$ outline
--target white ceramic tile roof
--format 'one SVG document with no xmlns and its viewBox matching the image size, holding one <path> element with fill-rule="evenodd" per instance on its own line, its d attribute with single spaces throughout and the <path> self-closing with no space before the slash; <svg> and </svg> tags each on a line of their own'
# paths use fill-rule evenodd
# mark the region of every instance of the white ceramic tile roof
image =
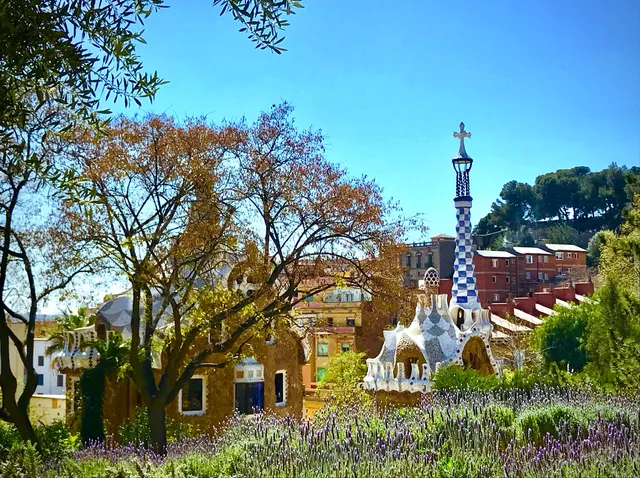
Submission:
<svg viewBox="0 0 640 478">
<path fill-rule="evenodd" d="M 500 331 L 494 330 L 491 333 L 492 340 L 493 339 L 505 339 L 509 337 L 510 336 Z"/>
<path fill-rule="evenodd" d="M 491 314 L 491 322 L 500 327 L 510 332 L 517 333 L 522 333 L 529 332 L 532 330 L 528 327 L 512 323 L 507 320 L 500 317 L 495 314 Z"/>
<path fill-rule="evenodd" d="M 514 255 L 506 251 L 481 250 L 477 250 L 476 253 L 481 256 L 483 257 L 494 258 L 511 258 L 515 257 Z"/>
<path fill-rule="evenodd" d="M 556 304 L 557 304 L 564 307 L 571 307 L 573 304 L 570 303 L 561 299 L 556 298 Z"/>
<path fill-rule="evenodd" d="M 550 316 L 551 315 L 555 315 L 556 313 L 554 310 L 544 306 L 540 304 L 536 304 L 535 306 L 536 310 L 543 314 Z"/>
<path fill-rule="evenodd" d="M 580 302 L 591 302 L 591 299 L 585 296 L 579 294 L 575 294 L 575 298 Z"/>
<path fill-rule="evenodd" d="M 546 244 L 546 247 L 554 251 L 566 251 L 573 252 L 571 251 L 580 252 L 586 252 L 586 250 L 580 247 L 575 245 L 565 244 Z"/>
<path fill-rule="evenodd" d="M 535 327 L 536 326 L 542 324 L 543 322 L 542 320 L 519 309 L 515 308 L 514 309 L 514 316 L 519 319 Z"/>
<path fill-rule="evenodd" d="M 517 253 L 522 254 L 534 254 L 547 255 L 551 255 L 551 253 L 537 247 L 513 247 L 513 248 Z"/>
</svg>

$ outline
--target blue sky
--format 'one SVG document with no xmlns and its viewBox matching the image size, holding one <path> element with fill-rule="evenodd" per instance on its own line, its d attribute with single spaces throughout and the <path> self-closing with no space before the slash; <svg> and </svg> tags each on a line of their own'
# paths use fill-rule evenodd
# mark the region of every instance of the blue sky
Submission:
<svg viewBox="0 0 640 478">
<path fill-rule="evenodd" d="M 164 112 L 182 118 L 206 114 L 213 120 L 246 118 L 252 122 L 259 112 L 284 99 L 294 104 L 297 125 L 321 129 L 326 137 L 327 157 L 357 175 L 366 174 L 383 186 L 386 196 L 399 201 L 406 214 L 422 213 L 430 234 L 454 233 L 454 175 L 450 161 L 459 144 L 451 135 L 462 120 L 472 134 L 466 149 L 475 160 L 471 178 L 474 224 L 487 212 L 505 182 L 513 180 L 532 182 L 538 174 L 583 164 L 597 171 L 612 163 L 640 166 L 640 0 L 509 0 L 409 1 L 307 0 L 291 21 L 284 44 L 288 51 L 280 55 L 254 49 L 230 16 L 221 17 L 208 0 L 167 1 L 170 7 L 148 18 L 145 38 L 148 43 L 139 50 L 148 70 L 155 70 L 170 83 L 162 87 L 154 103 L 127 109 L 125 113 Z"/>
</svg>

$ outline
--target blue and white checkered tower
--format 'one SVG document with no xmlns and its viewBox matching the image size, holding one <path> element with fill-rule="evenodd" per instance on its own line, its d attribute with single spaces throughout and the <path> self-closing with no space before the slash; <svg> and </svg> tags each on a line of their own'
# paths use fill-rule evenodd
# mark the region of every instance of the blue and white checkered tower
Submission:
<svg viewBox="0 0 640 478">
<path fill-rule="evenodd" d="M 465 124 L 460 122 L 460 132 L 456 132 L 452 135 L 461 141 L 458 154 L 452 161 L 456 174 L 456 196 L 454 200 L 456 211 L 456 240 L 452 295 L 450 309 L 457 306 L 467 310 L 477 310 L 481 308 L 477 293 L 473 259 L 470 209 L 472 205 L 472 199 L 470 192 L 469 174 L 473 161 L 468 155 L 465 149 L 464 140 L 472 135 L 464 130 Z"/>
</svg>

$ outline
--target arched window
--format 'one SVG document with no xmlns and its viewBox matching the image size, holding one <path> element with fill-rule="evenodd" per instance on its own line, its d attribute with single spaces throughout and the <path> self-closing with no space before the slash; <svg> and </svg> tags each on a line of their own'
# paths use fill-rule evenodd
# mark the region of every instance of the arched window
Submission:
<svg viewBox="0 0 640 478">
<path fill-rule="evenodd" d="M 406 259 L 406 266 L 410 268 L 411 268 L 411 254 L 407 254 Z"/>
<path fill-rule="evenodd" d="M 427 266 L 425 267 L 432 267 L 433 265 L 433 256 L 432 252 L 430 252 L 428 253 L 427 262 Z"/>
<path fill-rule="evenodd" d="M 422 256 L 421 252 L 418 252 L 416 255 L 416 268 L 420 269 L 421 267 L 422 269 Z"/>
</svg>

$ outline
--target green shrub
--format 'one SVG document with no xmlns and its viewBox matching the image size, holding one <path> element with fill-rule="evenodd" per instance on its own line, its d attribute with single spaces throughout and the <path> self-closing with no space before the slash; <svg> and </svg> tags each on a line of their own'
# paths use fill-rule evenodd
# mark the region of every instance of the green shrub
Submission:
<svg viewBox="0 0 640 478">
<path fill-rule="evenodd" d="M 442 478 L 484 478 L 498 476 L 500 472 L 499 467 L 496 461 L 484 458 L 471 454 L 467 455 L 463 455 L 450 457 L 450 456 L 441 458 L 437 463 L 432 475 L 433 477 Z"/>
<path fill-rule="evenodd" d="M 573 370 L 580 371 L 584 368 L 587 362 L 587 354 L 583 347 L 586 339 L 589 319 L 593 306 L 589 303 L 574 307 L 559 307 L 557 313 L 546 318 L 542 324 L 535 329 L 534 336 L 536 344 L 547 364 L 555 363 L 562 369 L 569 368 Z"/>
<path fill-rule="evenodd" d="M 518 432 L 521 439 L 525 442 L 531 442 L 539 445 L 542 443 L 544 436 L 548 433 L 555 438 L 559 438 L 562 429 L 574 436 L 577 431 L 578 426 L 584 426 L 584 418 L 581 414 L 580 410 L 574 407 L 559 405 L 553 405 L 551 406 L 542 406 L 526 410 L 519 415 L 517 421 Z"/>
<path fill-rule="evenodd" d="M 16 428 L 12 425 L 5 422 L 0 422 L 0 460 L 4 459 L 11 449 L 14 443 L 20 441 L 20 436 Z"/>
<path fill-rule="evenodd" d="M 500 381 L 499 377 L 493 375 L 487 376 L 481 376 L 476 370 L 453 365 L 441 367 L 433 378 L 433 389 L 446 391 L 459 389 L 470 390 L 490 390 L 499 387 Z"/>
<path fill-rule="evenodd" d="M 43 470 L 42 459 L 35 446 L 29 442 L 15 441 L 11 447 L 4 462 L 0 462 L 0 477 L 7 478 L 40 478 L 43 474 Z"/>
<path fill-rule="evenodd" d="M 62 421 L 56 421 L 51 424 L 38 426 L 34 429 L 38 438 L 43 461 L 47 461 L 51 459 L 63 459 L 71 455 L 71 453 L 79 448 L 80 442 L 78 435 L 73 435 Z M 0 459 L 4 459 L 15 444 L 22 445 L 22 440 L 16 428 L 12 425 L 0 422 Z"/>
<path fill-rule="evenodd" d="M 150 444 L 151 434 L 147 413 L 145 409 L 135 408 L 133 419 L 122 425 L 118 431 L 117 442 L 122 445 L 130 445 L 138 447 L 146 447 Z M 191 424 L 175 420 L 167 419 L 167 441 L 171 442 L 195 436 L 196 432 Z"/>
<path fill-rule="evenodd" d="M 43 460 L 46 462 L 52 459 L 63 459 L 70 456 L 72 452 L 78 449 L 80 445 L 80 439 L 78 435 L 72 434 L 63 421 L 56 421 L 49 425 L 44 425 L 36 428 L 36 434 L 38 438 L 41 452 Z"/>
</svg>

